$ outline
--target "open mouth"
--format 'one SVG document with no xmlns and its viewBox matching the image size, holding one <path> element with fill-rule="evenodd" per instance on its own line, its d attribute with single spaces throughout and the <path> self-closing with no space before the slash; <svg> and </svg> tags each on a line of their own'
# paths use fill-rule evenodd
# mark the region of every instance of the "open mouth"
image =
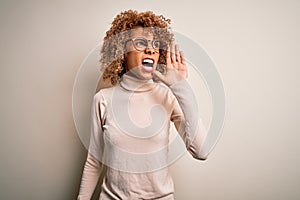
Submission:
<svg viewBox="0 0 300 200">
<path fill-rule="evenodd" d="M 144 59 L 143 59 L 142 63 L 143 67 L 146 72 L 152 72 L 153 70 L 154 60 L 152 59 L 146 58 Z"/>
</svg>

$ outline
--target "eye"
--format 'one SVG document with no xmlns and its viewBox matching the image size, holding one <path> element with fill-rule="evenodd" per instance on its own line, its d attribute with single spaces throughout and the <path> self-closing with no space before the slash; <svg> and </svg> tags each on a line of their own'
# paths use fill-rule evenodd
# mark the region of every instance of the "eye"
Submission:
<svg viewBox="0 0 300 200">
<path fill-rule="evenodd" d="M 162 43 L 158 40 L 154 40 L 153 43 L 153 48 L 157 48 L 156 49 L 160 48 L 161 44 Z"/>
<path fill-rule="evenodd" d="M 143 47 L 147 46 L 147 42 L 145 40 L 141 39 L 136 39 L 134 42 L 135 46 L 138 47 Z"/>
</svg>

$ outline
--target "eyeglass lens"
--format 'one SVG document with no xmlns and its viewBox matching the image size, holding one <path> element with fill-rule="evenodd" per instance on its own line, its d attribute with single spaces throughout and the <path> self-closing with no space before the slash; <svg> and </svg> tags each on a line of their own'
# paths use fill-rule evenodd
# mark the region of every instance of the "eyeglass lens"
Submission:
<svg viewBox="0 0 300 200">
<path fill-rule="evenodd" d="M 155 49 L 159 49 L 160 47 L 160 41 L 156 40 L 151 41 L 152 40 L 148 40 L 144 38 L 134 38 L 133 41 L 133 43 L 136 48 L 136 49 L 141 50 L 145 50 L 148 46 L 148 41 L 152 42 L 151 43 L 153 48 Z"/>
</svg>

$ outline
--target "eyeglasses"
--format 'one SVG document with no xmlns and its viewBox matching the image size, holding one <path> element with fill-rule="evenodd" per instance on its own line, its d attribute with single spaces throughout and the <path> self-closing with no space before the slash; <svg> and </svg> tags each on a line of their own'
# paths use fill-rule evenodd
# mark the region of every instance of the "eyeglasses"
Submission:
<svg viewBox="0 0 300 200">
<path fill-rule="evenodd" d="M 148 46 L 148 43 L 151 42 L 153 49 L 158 50 L 159 50 L 162 44 L 163 43 L 159 40 L 147 40 L 146 38 L 136 37 L 138 38 L 133 38 L 126 41 L 127 44 L 128 41 L 132 41 L 133 45 L 134 46 L 136 50 L 140 51 L 144 51 Z"/>
</svg>

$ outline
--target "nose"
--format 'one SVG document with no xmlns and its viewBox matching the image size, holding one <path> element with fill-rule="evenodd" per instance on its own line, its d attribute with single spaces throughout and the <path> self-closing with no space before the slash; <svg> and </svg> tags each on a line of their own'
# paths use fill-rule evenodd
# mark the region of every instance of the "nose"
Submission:
<svg viewBox="0 0 300 200">
<path fill-rule="evenodd" d="M 155 52 L 151 45 L 148 45 L 145 49 L 145 53 L 148 54 L 155 54 Z"/>
</svg>

